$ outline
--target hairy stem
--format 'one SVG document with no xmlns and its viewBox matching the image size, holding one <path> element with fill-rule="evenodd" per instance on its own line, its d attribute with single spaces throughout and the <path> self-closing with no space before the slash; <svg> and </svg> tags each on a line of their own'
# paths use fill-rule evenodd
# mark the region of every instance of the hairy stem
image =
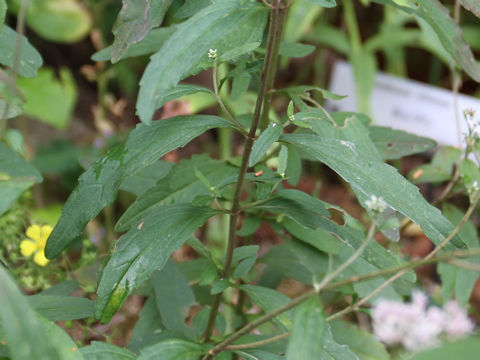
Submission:
<svg viewBox="0 0 480 360">
<path fill-rule="evenodd" d="M 222 278 L 229 278 L 233 255 L 235 247 L 236 229 L 239 214 L 241 209 L 240 205 L 241 195 L 246 174 L 248 167 L 248 162 L 252 147 L 255 140 L 255 135 L 260 121 L 262 106 L 266 95 L 268 84 L 268 75 L 271 70 L 273 58 L 279 54 L 275 52 L 275 45 L 278 34 L 279 17 L 279 13 L 282 0 L 276 0 L 275 4 L 272 9 L 268 34 L 268 40 L 266 53 L 264 63 L 261 84 L 257 99 L 251 128 L 245 141 L 244 150 L 242 156 L 242 161 L 239 172 L 234 195 L 230 218 L 228 240 L 225 263 L 222 275 Z M 221 300 L 222 292 L 215 296 L 212 306 L 207 327 L 204 336 L 204 341 L 208 341 L 212 335 Z"/>
</svg>

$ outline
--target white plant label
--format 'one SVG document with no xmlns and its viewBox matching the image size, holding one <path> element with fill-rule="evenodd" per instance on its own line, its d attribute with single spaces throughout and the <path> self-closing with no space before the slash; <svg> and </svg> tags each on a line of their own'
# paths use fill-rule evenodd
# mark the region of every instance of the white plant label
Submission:
<svg viewBox="0 0 480 360">
<path fill-rule="evenodd" d="M 460 146 L 455 114 L 455 98 L 453 92 L 426 84 L 378 72 L 375 79 L 375 86 L 371 98 L 371 116 L 377 125 L 391 127 L 436 140 L 438 144 Z M 348 95 L 344 99 L 337 101 L 328 101 L 327 106 L 330 111 L 357 111 L 353 73 L 351 66 L 347 62 L 340 61 L 336 63 L 330 83 L 330 91 L 340 95 Z M 460 135 L 467 133 L 467 125 L 463 115 L 463 110 L 469 108 L 476 110 L 476 117 L 480 116 L 480 99 L 465 95 L 459 94 L 457 99 L 460 124 Z"/>
</svg>

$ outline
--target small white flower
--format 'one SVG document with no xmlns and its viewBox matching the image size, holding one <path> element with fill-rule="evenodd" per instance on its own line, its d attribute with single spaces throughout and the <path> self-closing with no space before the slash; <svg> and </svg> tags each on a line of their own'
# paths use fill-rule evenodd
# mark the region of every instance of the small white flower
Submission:
<svg viewBox="0 0 480 360">
<path fill-rule="evenodd" d="M 216 60 L 217 58 L 217 49 L 209 49 L 208 53 L 208 57 L 213 60 Z"/>
<path fill-rule="evenodd" d="M 374 195 L 371 195 L 370 199 L 365 201 L 366 206 L 372 211 L 377 213 L 381 213 L 385 211 L 387 206 L 385 202 L 383 201 L 382 197 L 378 197 Z"/>
</svg>

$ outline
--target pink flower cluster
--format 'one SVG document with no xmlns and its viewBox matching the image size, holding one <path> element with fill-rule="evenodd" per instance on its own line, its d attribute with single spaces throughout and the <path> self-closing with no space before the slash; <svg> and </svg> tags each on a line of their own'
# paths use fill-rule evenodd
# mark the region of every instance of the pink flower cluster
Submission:
<svg viewBox="0 0 480 360">
<path fill-rule="evenodd" d="M 469 319 L 465 310 L 459 306 L 456 301 L 449 301 L 442 309 L 438 307 L 434 306 L 427 307 L 428 303 L 427 297 L 423 292 L 418 291 L 413 293 L 412 300 L 410 303 L 405 303 L 387 300 L 379 300 L 372 310 L 373 325 L 374 333 L 378 339 L 388 345 L 402 345 L 406 348 L 412 351 L 417 351 L 437 345 L 441 342 L 442 336 L 452 340 L 466 336 L 474 330 L 474 323 Z"/>
</svg>

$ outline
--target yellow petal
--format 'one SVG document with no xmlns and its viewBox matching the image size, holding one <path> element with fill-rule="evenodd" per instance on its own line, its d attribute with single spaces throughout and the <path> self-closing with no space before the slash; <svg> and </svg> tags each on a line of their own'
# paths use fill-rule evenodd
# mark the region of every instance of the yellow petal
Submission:
<svg viewBox="0 0 480 360">
<path fill-rule="evenodd" d="M 39 247 L 40 245 L 43 249 L 45 247 L 47 240 L 51 233 L 53 229 L 52 226 L 48 225 L 45 225 L 41 227 L 41 237 L 39 241 Z"/>
<path fill-rule="evenodd" d="M 40 266 L 44 266 L 48 264 L 49 260 L 45 257 L 44 253 L 43 249 L 42 251 L 38 251 L 35 255 L 33 261 Z"/>
<path fill-rule="evenodd" d="M 41 227 L 38 225 L 32 225 L 27 228 L 26 233 L 27 237 L 36 242 L 39 242 L 41 238 Z"/>
<path fill-rule="evenodd" d="M 20 242 L 20 251 L 23 256 L 27 257 L 32 255 L 37 249 L 37 244 L 30 240 L 26 239 Z"/>
</svg>

